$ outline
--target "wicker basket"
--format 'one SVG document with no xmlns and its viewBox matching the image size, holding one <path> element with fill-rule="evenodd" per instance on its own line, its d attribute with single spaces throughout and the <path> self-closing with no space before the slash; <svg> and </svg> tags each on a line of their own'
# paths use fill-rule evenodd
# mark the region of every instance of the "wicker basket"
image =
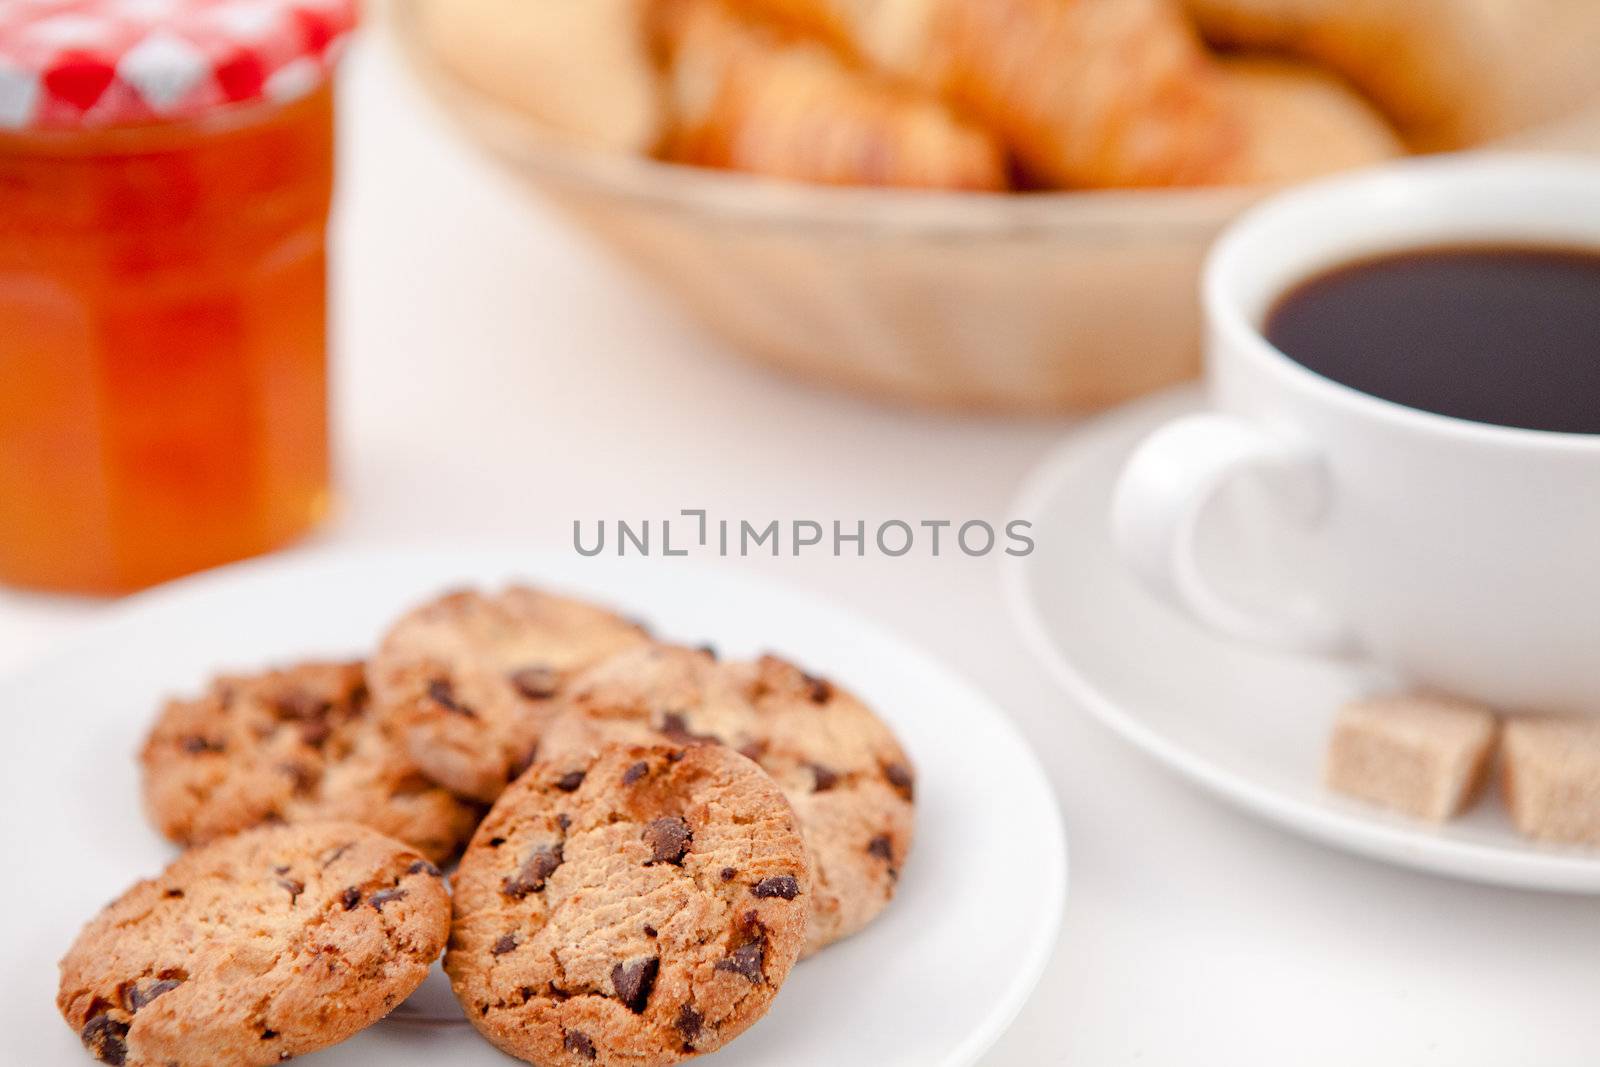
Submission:
<svg viewBox="0 0 1600 1067">
<path fill-rule="evenodd" d="M 888 400 L 963 409 L 1042 413 L 1081 412 L 1104 408 L 1195 375 L 1199 365 L 1198 271 L 1207 246 L 1222 227 L 1271 188 L 1069 192 L 1019 195 L 953 194 L 811 187 L 592 151 L 573 145 L 459 80 L 430 54 L 402 3 L 396 6 L 398 28 L 425 83 L 456 118 L 523 182 L 677 296 L 738 352 L 784 372 Z M 1519 138 L 1521 148 L 1558 140 L 1540 134 Z"/>
</svg>

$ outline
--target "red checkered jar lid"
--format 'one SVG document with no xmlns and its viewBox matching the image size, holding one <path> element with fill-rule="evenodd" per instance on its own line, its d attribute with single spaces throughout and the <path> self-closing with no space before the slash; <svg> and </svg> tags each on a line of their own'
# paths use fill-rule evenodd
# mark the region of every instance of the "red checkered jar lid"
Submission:
<svg viewBox="0 0 1600 1067">
<path fill-rule="evenodd" d="M 323 84 L 357 19 L 357 0 L 0 0 L 0 129 L 63 129 L 140 124 L 194 118 L 226 106 L 266 100 L 289 101 Z"/>
</svg>

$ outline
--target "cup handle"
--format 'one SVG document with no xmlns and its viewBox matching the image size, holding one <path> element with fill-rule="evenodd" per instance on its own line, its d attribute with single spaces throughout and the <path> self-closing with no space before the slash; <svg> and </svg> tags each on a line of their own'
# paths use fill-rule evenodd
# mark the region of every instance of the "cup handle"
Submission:
<svg viewBox="0 0 1600 1067">
<path fill-rule="evenodd" d="M 1278 612 L 1247 609 L 1219 593 L 1201 569 L 1194 549 L 1200 516 L 1217 493 L 1243 475 L 1260 478 L 1289 521 L 1306 530 L 1317 528 L 1325 516 L 1331 490 L 1324 465 L 1313 446 L 1231 415 L 1206 412 L 1182 417 L 1157 430 L 1136 449 L 1123 469 L 1114 492 L 1111 519 L 1113 541 L 1122 559 L 1150 589 L 1200 622 L 1233 637 L 1280 650 L 1345 656 L 1357 650 L 1352 629 L 1318 598 L 1306 593 L 1288 601 Z"/>
</svg>

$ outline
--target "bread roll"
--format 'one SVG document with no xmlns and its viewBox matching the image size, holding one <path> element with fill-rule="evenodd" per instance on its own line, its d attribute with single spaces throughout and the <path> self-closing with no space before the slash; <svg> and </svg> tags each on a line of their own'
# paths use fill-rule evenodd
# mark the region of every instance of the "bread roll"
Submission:
<svg viewBox="0 0 1600 1067">
<path fill-rule="evenodd" d="M 1240 56 L 1223 60 L 1229 86 L 1243 104 L 1247 143 L 1234 178 L 1241 183 L 1284 183 L 1378 162 L 1405 154 L 1403 142 L 1381 113 L 1345 83 L 1321 69 L 1287 60 Z"/>
<path fill-rule="evenodd" d="M 1593 0 L 1184 0 L 1208 41 L 1226 47 L 1273 51 L 1329 67 L 1377 103 L 1415 149 L 1430 150 L 1459 148 L 1500 137 L 1573 108 L 1600 88 L 1600 4 Z"/>
<path fill-rule="evenodd" d="M 650 0 L 418 0 L 415 8 L 419 31 L 436 57 L 464 82 L 528 114 L 547 128 L 586 145 L 621 152 L 643 153 L 653 149 L 661 128 L 661 106 L 656 74 L 645 44 L 643 20 Z"/>
</svg>

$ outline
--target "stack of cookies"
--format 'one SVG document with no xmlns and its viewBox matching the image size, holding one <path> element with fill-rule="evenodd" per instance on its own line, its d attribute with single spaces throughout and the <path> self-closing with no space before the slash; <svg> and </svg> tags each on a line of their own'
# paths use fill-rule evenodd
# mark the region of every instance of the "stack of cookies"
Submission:
<svg viewBox="0 0 1600 1067">
<path fill-rule="evenodd" d="M 893 734 L 851 694 L 776 657 L 722 663 L 712 651 L 657 643 L 640 625 L 598 607 L 521 586 L 495 594 L 452 592 L 398 619 L 368 663 L 307 664 L 215 680 L 201 697 L 167 704 L 142 751 L 147 811 L 161 832 L 189 850 L 158 878 L 137 884 L 90 922 L 63 961 L 58 1007 L 101 1061 L 138 1067 L 271 1064 L 336 1043 L 383 1017 L 416 988 L 439 953 L 469 1022 L 501 1050 L 540 1066 L 668 1065 L 721 1047 L 763 1016 L 795 962 L 864 927 L 889 903 L 911 843 L 913 772 Z M 459 860 L 447 890 L 442 869 Z"/>
</svg>

